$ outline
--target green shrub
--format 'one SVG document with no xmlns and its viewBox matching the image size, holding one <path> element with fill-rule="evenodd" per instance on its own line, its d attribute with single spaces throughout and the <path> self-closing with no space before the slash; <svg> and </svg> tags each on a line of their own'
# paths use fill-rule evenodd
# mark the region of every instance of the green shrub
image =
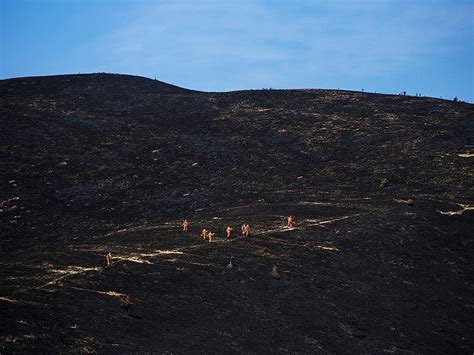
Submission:
<svg viewBox="0 0 474 355">
<path fill-rule="evenodd" d="M 404 204 L 408 206 L 413 206 L 415 202 L 414 201 L 413 199 L 409 199 L 405 200 L 401 199 L 395 199 L 396 202 Z"/>
</svg>

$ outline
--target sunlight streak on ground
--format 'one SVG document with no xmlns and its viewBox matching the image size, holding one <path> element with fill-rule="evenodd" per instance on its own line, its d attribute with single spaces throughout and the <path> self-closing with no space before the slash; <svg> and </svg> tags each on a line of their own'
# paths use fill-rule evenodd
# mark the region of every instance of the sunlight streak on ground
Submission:
<svg viewBox="0 0 474 355">
<path fill-rule="evenodd" d="M 457 204 L 463 209 L 456 211 L 440 211 L 438 210 L 437 212 L 443 215 L 452 216 L 461 216 L 464 212 L 472 210 L 474 210 L 474 206 L 463 204 Z"/>
<path fill-rule="evenodd" d="M 157 225 L 153 225 L 147 226 L 149 225 L 143 225 L 134 227 L 119 229 L 121 230 L 112 231 L 102 236 L 105 237 L 111 236 L 113 235 L 120 234 L 128 232 L 132 232 L 143 231 L 159 229 L 166 228 L 170 227 L 171 223 L 162 223 L 164 224 Z"/>
<path fill-rule="evenodd" d="M 51 280 L 38 286 L 30 287 L 24 289 L 18 290 L 21 292 L 27 292 L 33 290 L 46 288 L 49 286 L 53 285 L 66 278 L 72 276 L 85 273 L 87 272 L 96 271 L 100 270 L 100 267 L 96 267 L 88 268 L 77 266 L 71 266 L 65 269 L 46 269 L 53 273 L 62 275 Z"/>
<path fill-rule="evenodd" d="M 146 264 L 154 265 L 153 264 L 153 263 L 147 260 L 145 260 L 137 256 L 128 256 L 130 257 L 122 256 L 115 256 L 114 255 L 113 260 L 123 260 L 135 263 Z"/>
<path fill-rule="evenodd" d="M 305 220 L 310 223 L 307 225 L 312 226 L 316 226 L 328 224 L 339 221 L 355 217 L 361 215 L 359 214 L 355 214 L 353 215 L 349 215 L 337 218 L 326 220 L 309 220 L 311 219 Z"/>
<path fill-rule="evenodd" d="M 23 304 L 36 306 L 43 307 L 49 307 L 47 306 L 49 305 L 36 302 L 23 300 L 11 298 L 9 297 L 0 296 L 0 301 L 3 301 L 16 304 Z"/>
<path fill-rule="evenodd" d="M 96 290 L 77 287 L 72 286 L 71 289 L 75 289 L 77 290 L 91 292 L 112 297 L 125 297 L 128 295 L 114 291 L 100 291 Z"/>
</svg>

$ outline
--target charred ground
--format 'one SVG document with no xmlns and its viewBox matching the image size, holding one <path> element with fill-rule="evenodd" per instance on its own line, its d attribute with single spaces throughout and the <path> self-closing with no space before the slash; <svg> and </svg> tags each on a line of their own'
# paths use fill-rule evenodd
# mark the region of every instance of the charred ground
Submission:
<svg viewBox="0 0 474 355">
<path fill-rule="evenodd" d="M 5 353 L 31 351 L 290 352 L 473 352 L 474 275 L 472 266 L 474 105 L 428 98 L 327 90 L 261 90 L 220 93 L 200 93 L 144 78 L 121 75 L 94 74 L 0 80 L 1 154 L 0 351 Z M 217 243 L 206 244 L 197 237 L 203 225 L 217 233 Z M 244 240 L 235 233 L 243 221 L 252 225 L 252 236 Z M 191 233 L 185 234 L 178 228 L 182 217 L 191 220 Z M 296 217 L 296 228 L 283 228 L 283 219 L 291 213 Z M 104 256 L 109 249 L 114 256 L 114 267 L 104 268 Z M 234 237 L 229 242 L 223 238 L 226 225 L 234 227 Z M 277 265 L 282 277 L 278 281 L 270 276 L 271 266 Z M 226 267 L 233 256 L 233 269 Z"/>
</svg>

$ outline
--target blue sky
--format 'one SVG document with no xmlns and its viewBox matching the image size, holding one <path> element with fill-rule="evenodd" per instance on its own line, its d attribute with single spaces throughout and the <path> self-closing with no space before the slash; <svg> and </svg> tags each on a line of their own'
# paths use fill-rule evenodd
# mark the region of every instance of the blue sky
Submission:
<svg viewBox="0 0 474 355">
<path fill-rule="evenodd" d="M 474 69 L 474 1 L 450 0 L 306 0 L 278 1 L 222 0 L 218 1 L 84 0 L 0 0 L 0 78 L 71 73 L 110 72 L 147 76 L 188 88 L 207 91 L 222 91 L 255 88 L 335 88 L 395 93 L 403 91 L 444 98 L 458 98 L 474 103 L 473 73 Z"/>
</svg>

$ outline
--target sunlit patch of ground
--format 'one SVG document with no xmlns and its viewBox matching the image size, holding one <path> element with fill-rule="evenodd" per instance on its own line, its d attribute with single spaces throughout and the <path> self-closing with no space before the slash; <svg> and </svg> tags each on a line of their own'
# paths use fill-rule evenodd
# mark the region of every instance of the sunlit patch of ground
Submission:
<svg viewBox="0 0 474 355">
<path fill-rule="evenodd" d="M 352 218 L 359 216 L 361 214 L 356 214 L 352 215 L 349 215 L 331 219 L 325 220 L 317 220 L 309 219 L 305 220 L 309 223 L 306 225 L 311 226 L 320 226 L 333 223 L 336 222 Z"/>
<path fill-rule="evenodd" d="M 465 212 L 474 210 L 474 206 L 469 205 L 465 204 L 458 204 L 461 208 L 460 210 L 454 211 L 439 211 L 438 209 L 438 213 L 448 216 L 460 216 L 464 214 Z"/>
<path fill-rule="evenodd" d="M 112 235 L 127 233 L 142 231 L 147 231 L 159 229 L 169 228 L 171 224 L 167 223 L 163 223 L 162 225 L 148 225 L 125 228 L 114 231 L 112 231 L 104 235 L 103 237 L 114 236 Z"/>
<path fill-rule="evenodd" d="M 90 289 L 82 288 L 78 287 L 70 286 L 70 288 L 81 291 L 91 292 L 96 293 L 102 295 L 113 297 L 124 297 L 128 296 L 126 294 L 114 291 L 101 291 Z"/>
<path fill-rule="evenodd" d="M 0 296 L 0 301 L 2 301 L 15 304 L 24 305 L 29 305 L 41 307 L 49 307 L 49 305 L 44 303 L 34 302 L 35 301 L 25 300 L 20 298 L 8 297 Z"/>
</svg>

